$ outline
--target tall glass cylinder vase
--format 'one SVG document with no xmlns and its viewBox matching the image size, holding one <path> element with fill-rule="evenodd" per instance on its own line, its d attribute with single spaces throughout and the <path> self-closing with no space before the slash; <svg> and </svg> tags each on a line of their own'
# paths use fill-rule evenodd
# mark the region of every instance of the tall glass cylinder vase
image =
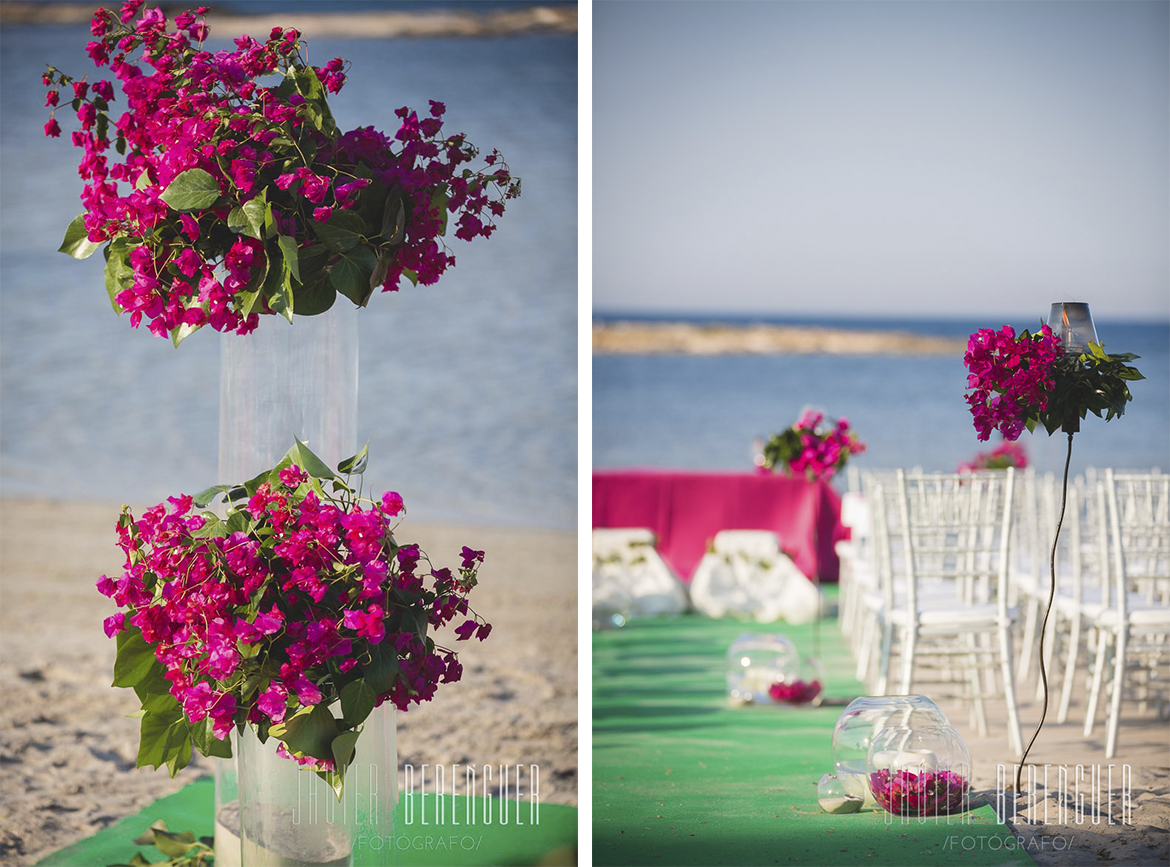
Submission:
<svg viewBox="0 0 1170 867">
<path fill-rule="evenodd" d="M 253 334 L 244 336 L 222 335 L 221 361 L 219 475 L 222 483 L 244 481 L 273 466 L 298 438 L 331 467 L 356 451 L 357 428 L 358 352 L 357 309 L 340 302 L 320 316 L 297 317 L 292 325 L 275 316 L 265 318 Z"/>
<path fill-rule="evenodd" d="M 219 430 L 218 479 L 221 484 L 243 482 L 274 466 L 298 438 L 331 467 L 357 452 L 358 310 L 342 301 L 320 316 L 296 317 L 292 325 L 277 316 L 264 317 L 256 331 L 246 336 L 221 335 L 220 419 Z M 237 758 L 216 761 L 216 853 L 220 867 L 235 867 L 239 862 L 240 806 L 236 796 Z M 238 739 L 233 735 L 233 756 L 239 757 Z"/>
<path fill-rule="evenodd" d="M 397 762 L 395 708 L 389 701 L 370 713 L 357 740 L 354 759 L 346 772 L 340 800 L 330 786 L 311 770 L 301 768 L 295 760 L 277 754 L 277 740 L 271 737 L 263 745 L 249 728 L 239 739 L 239 787 L 241 863 L 253 867 L 346 867 L 369 864 L 395 864 L 394 815 L 397 798 Z"/>
</svg>

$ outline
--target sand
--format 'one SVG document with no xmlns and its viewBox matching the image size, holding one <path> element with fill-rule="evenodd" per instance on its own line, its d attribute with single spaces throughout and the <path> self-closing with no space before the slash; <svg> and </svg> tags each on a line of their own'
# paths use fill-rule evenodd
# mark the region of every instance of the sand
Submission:
<svg viewBox="0 0 1170 867">
<path fill-rule="evenodd" d="M 1170 722 L 1159 718 L 1156 709 L 1123 702 L 1117 754 L 1111 759 L 1105 759 L 1105 715 L 1100 706 L 1092 736 L 1084 738 L 1085 691 L 1076 692 L 1066 723 L 1055 724 L 1057 698 L 1051 698 L 1045 724 L 1027 757 L 1027 765 L 1036 767 L 1036 783 L 1029 783 L 1026 767 L 1021 784 L 1026 796 L 1013 806 L 1015 767 L 1009 749 L 1006 730 L 1005 702 L 988 704 L 988 736 L 978 737 L 967 705 L 954 700 L 938 702 L 971 751 L 973 803 L 991 802 L 1015 833 L 1015 844 L 1028 853 L 1038 865 L 1093 865 L 1102 863 L 1140 865 L 1170 865 Z M 1029 679 L 1017 687 L 1024 744 L 1031 740 L 1041 713 L 1041 702 L 1035 698 L 1037 677 L 1035 664 Z M 955 828 L 954 853 L 942 853 L 944 863 L 961 863 L 962 849 L 979 845 L 975 838 L 964 839 L 961 825 Z M 1092 774 L 1095 766 L 1102 776 L 1097 796 Z M 1058 816 L 1056 803 L 1063 802 L 1068 812 Z M 1001 811 L 996 798 L 1000 791 L 1006 792 Z M 928 686 L 916 684 L 915 689 L 931 694 Z M 1123 766 L 1128 766 L 1130 778 L 1123 781 Z M 1129 792 L 1123 796 L 1123 783 L 1128 783 Z M 1045 765 L 1048 769 L 1047 788 L 1044 779 Z M 1067 779 L 1059 778 L 1063 766 Z"/>
<path fill-rule="evenodd" d="M 127 716 L 138 708 L 133 691 L 109 687 L 115 650 L 100 624 L 114 607 L 93 588 L 99 575 L 120 573 L 121 556 L 113 541 L 119 505 L 0 499 L 0 800 L 0 865 L 28 865 L 109 825 L 209 772 L 210 764 L 199 757 L 173 780 L 165 770 L 135 769 L 139 722 Z M 454 563 L 463 543 L 488 551 L 472 603 L 495 627 L 487 642 L 463 644 L 464 681 L 443 686 L 433 702 L 398 716 L 399 765 L 538 765 L 541 803 L 577 804 L 577 656 L 576 533 L 472 527 L 415 526 L 409 516 L 398 535 L 402 541 L 417 541 L 438 563 Z"/>
</svg>

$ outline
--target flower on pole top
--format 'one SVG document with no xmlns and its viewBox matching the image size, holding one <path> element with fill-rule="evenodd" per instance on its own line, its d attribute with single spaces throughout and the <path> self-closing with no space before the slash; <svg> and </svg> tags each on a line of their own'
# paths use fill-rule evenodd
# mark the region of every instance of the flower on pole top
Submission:
<svg viewBox="0 0 1170 867">
<path fill-rule="evenodd" d="M 970 408 L 979 441 L 987 441 L 992 431 L 997 429 L 1008 442 L 1016 441 L 1025 429 L 1032 432 L 1039 423 L 1051 434 L 1060 427 L 1072 432 L 1089 411 L 1107 420 L 1125 413 L 1125 404 L 1132 398 L 1126 382 L 1145 378 L 1136 369 L 1125 364 L 1139 357 L 1128 353 L 1107 355 L 1100 344 L 1090 343 L 1088 352 L 1079 355 L 1063 353 L 1056 336 L 1046 323 L 1035 334 L 1025 330 L 1018 335 L 1009 325 L 998 330 L 980 329 L 970 336 L 964 362 L 968 370 L 966 401 Z"/>
<path fill-rule="evenodd" d="M 464 241 L 491 237 L 508 200 L 520 196 L 520 184 L 496 150 L 472 168 L 480 152 L 461 134 L 443 133 L 444 103 L 432 100 L 424 116 L 405 106 L 395 112 L 401 126 L 391 138 L 369 126 L 345 132 L 338 130 L 326 99 L 346 84 L 346 61 L 336 57 L 318 68 L 305 60 L 301 35 L 296 29 L 275 27 L 264 41 L 241 35 L 232 50 L 207 51 L 201 46 L 208 36 L 203 7 L 177 14 L 170 24 L 161 10 L 128 0 L 116 12 L 99 8 L 92 19 L 88 54 L 111 78 L 77 80 L 51 66 L 43 77 L 51 115 L 44 134 L 55 137 L 63 132 L 55 115 L 64 89 L 79 127 L 69 138 L 84 154 L 79 164 L 84 210 L 69 226 L 60 251 L 84 259 L 104 246 L 106 286 L 116 313 L 127 313 L 134 328 L 145 319 L 153 333 L 179 342 L 201 326 L 244 334 L 256 328 L 260 313 L 312 315 L 326 311 L 340 294 L 363 307 L 376 289 L 396 291 L 404 278 L 414 284 L 433 285 L 455 261 L 444 239 L 452 220 L 454 236 Z M 115 80 L 126 105 L 116 112 Z"/>
</svg>

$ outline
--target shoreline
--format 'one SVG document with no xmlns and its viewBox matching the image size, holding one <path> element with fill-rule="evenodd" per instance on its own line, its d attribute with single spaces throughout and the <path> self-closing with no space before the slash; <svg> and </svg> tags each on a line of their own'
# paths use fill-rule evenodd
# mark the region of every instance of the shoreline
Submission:
<svg viewBox="0 0 1170 867">
<path fill-rule="evenodd" d="M 643 322 L 616 320 L 602 323 L 594 322 L 592 328 L 592 351 L 594 355 L 625 354 L 717 355 L 728 354 L 944 355 L 948 356 L 963 355 L 967 340 L 894 331 L 765 324 L 730 325 L 725 323 Z"/>
<path fill-rule="evenodd" d="M 385 38 L 479 38 L 547 34 L 577 34 L 578 9 L 575 5 L 564 4 L 534 5 L 528 7 L 486 11 L 450 10 L 437 3 L 434 11 L 417 12 L 396 11 L 298 12 L 295 7 L 273 14 L 243 15 L 216 12 L 214 6 L 205 18 L 215 38 L 229 38 L 248 33 L 253 35 L 266 34 L 274 27 L 295 28 L 307 37 Z M 85 3 L 42 4 L 33 2 L 0 2 L 0 25 L 67 25 L 88 23 L 97 5 Z M 179 9 L 168 4 L 168 12 Z"/>
<path fill-rule="evenodd" d="M 0 710 L 0 865 L 29 865 L 132 814 L 211 771 L 211 762 L 198 756 L 174 780 L 163 770 L 137 769 L 138 720 L 127 716 L 139 708 L 133 691 L 110 687 L 116 644 L 105 637 L 101 624 L 114 605 L 97 594 L 94 584 L 101 574 L 121 574 L 121 554 L 114 541 L 118 507 L 103 503 L 4 496 L 0 498 L 0 688 L 5 698 Z M 440 689 L 434 700 L 397 715 L 399 777 L 405 765 L 538 765 L 542 803 L 577 805 L 578 760 L 576 531 L 422 524 L 405 521 L 400 535 L 432 554 L 437 566 L 456 562 L 464 543 L 488 552 L 471 603 L 495 627 L 487 641 L 460 648 L 465 678 Z"/>
</svg>

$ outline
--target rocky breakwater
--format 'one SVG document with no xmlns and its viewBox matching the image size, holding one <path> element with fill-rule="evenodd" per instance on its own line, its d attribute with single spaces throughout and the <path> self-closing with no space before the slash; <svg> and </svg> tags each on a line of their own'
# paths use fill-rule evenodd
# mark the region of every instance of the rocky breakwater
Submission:
<svg viewBox="0 0 1170 867">
<path fill-rule="evenodd" d="M 889 330 L 859 330 L 805 326 L 762 324 L 733 325 L 718 323 L 643 322 L 612 321 L 594 323 L 592 333 L 593 354 L 843 354 L 872 355 L 876 354 L 961 355 L 965 350 L 966 340 Z"/>
</svg>

